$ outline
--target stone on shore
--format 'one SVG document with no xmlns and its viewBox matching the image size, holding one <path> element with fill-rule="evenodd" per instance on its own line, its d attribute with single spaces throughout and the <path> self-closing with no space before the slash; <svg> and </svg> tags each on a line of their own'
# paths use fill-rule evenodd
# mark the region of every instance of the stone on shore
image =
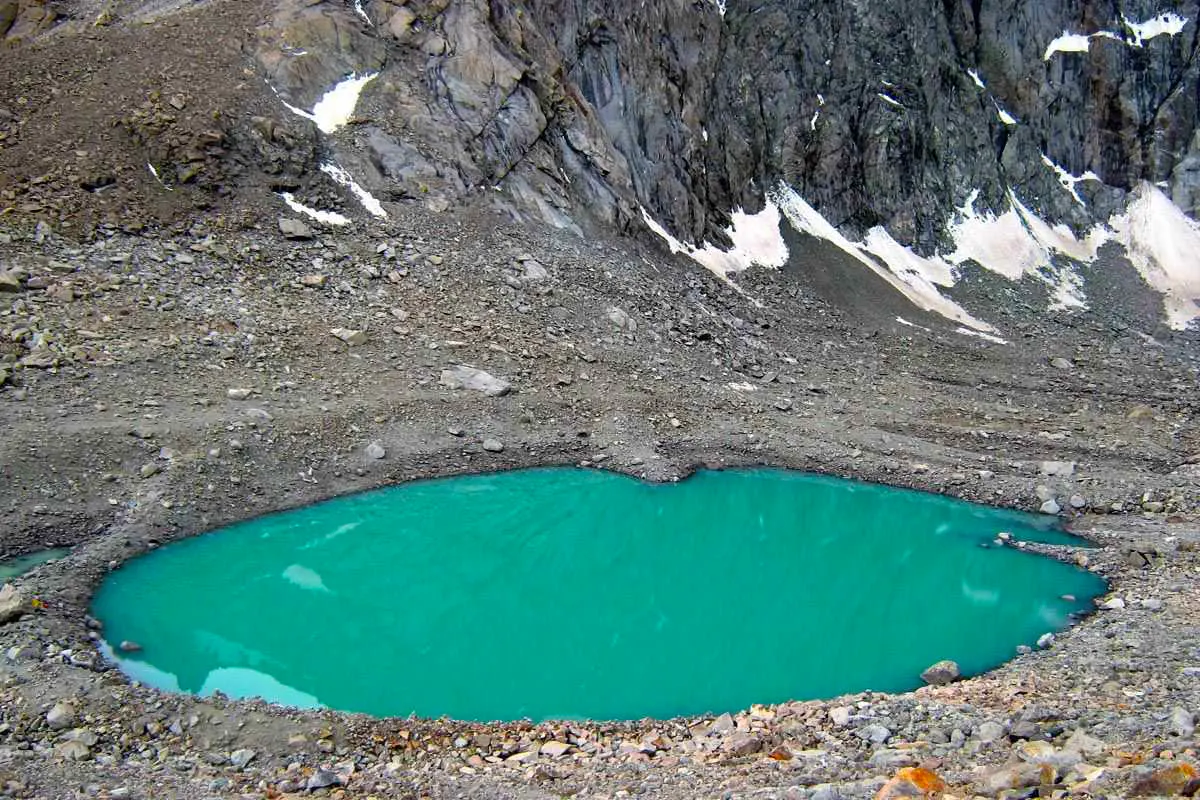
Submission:
<svg viewBox="0 0 1200 800">
<path fill-rule="evenodd" d="M 26 606 L 24 595 L 10 584 L 5 584 L 0 590 L 0 625 L 16 620 L 24 613 Z"/>
<path fill-rule="evenodd" d="M 922 680 L 927 684 L 935 686 L 946 685 L 958 680 L 962 675 L 958 664 L 950 660 L 944 660 L 934 664 L 921 673 Z"/>
</svg>

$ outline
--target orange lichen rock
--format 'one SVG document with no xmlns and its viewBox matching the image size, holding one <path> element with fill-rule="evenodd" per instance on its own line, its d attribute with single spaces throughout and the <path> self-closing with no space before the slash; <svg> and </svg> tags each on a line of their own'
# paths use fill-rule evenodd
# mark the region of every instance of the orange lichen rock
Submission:
<svg viewBox="0 0 1200 800">
<path fill-rule="evenodd" d="M 1134 785 L 1133 794 L 1137 796 L 1177 796 L 1183 793 L 1198 776 L 1197 770 L 1191 765 L 1186 763 L 1179 763 L 1174 765 L 1160 769 Z"/>
<path fill-rule="evenodd" d="M 931 770 L 919 767 L 907 767 L 899 770 L 895 776 L 884 784 L 876 795 L 874 800 L 894 800 L 898 798 L 938 798 L 947 788 L 945 782 L 935 773 Z"/>
</svg>

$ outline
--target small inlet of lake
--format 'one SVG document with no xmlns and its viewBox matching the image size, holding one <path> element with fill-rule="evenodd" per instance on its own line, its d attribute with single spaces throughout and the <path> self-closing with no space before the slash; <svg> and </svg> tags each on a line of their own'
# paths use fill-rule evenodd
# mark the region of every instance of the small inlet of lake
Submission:
<svg viewBox="0 0 1200 800">
<path fill-rule="evenodd" d="M 995 667 L 1087 610 L 1105 587 L 1101 578 L 1073 566 L 994 542 L 1002 531 L 1018 540 L 1081 544 L 1045 518 L 909 491 L 776 469 L 706 470 L 675 484 L 654 484 L 599 470 L 544 468 L 414 482 L 263 517 L 163 547 L 126 563 L 107 578 L 94 597 L 93 614 L 103 622 L 107 653 L 129 677 L 167 691 L 259 698 L 295 707 L 320 707 L 385 716 L 449 717 L 466 720 L 663 718 L 741 710 L 753 704 L 824 698 L 861 690 L 900 691 L 921 686 L 921 670 L 944 658 L 956 661 L 967 676 Z"/>
</svg>

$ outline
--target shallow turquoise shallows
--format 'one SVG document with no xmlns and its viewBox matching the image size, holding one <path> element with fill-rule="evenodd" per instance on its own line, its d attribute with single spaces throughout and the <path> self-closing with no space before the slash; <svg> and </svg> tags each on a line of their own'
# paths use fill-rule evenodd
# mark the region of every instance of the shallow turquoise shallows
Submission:
<svg viewBox="0 0 1200 800">
<path fill-rule="evenodd" d="M 0 561 L 0 582 L 12 578 L 19 577 L 35 568 L 51 561 L 65 557 L 70 552 L 69 548 L 56 548 L 36 552 Z"/>
<path fill-rule="evenodd" d="M 122 567 L 101 586 L 93 605 L 114 650 L 125 640 L 144 648 L 118 657 L 119 665 L 133 678 L 167 690 L 260 697 L 288 705 L 394 715 L 446 716 L 471 720 L 666 717 L 743 709 L 753 704 L 828 697 L 866 689 L 893 691 L 916 687 L 921 670 L 940 659 L 955 659 L 969 675 L 999 664 L 1044 633 L 1061 628 L 1105 588 L 1100 578 L 1057 561 L 989 543 L 1003 530 L 1022 540 L 1075 542 L 1037 517 L 991 509 L 930 495 L 773 469 L 702 472 L 678 484 L 656 485 L 601 471 L 555 467 L 418 482 L 276 514 L 167 546 Z"/>
</svg>

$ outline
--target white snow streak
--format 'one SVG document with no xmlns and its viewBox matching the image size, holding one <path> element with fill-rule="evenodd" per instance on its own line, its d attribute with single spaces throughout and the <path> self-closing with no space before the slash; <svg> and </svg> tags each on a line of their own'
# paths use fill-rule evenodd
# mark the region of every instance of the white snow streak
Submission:
<svg viewBox="0 0 1200 800">
<path fill-rule="evenodd" d="M 877 93 L 878 98 L 879 97 L 887 103 L 899 108 L 905 108 L 900 102 L 888 95 L 884 93 Z"/>
<path fill-rule="evenodd" d="M 1089 180 L 1102 182 L 1099 176 L 1094 172 L 1090 170 L 1079 176 L 1073 175 L 1051 160 L 1044 152 L 1041 157 L 1042 163 L 1054 171 L 1059 182 L 1072 196 L 1076 203 L 1080 205 L 1085 205 L 1076 188 L 1076 184 Z"/>
<path fill-rule="evenodd" d="M 1043 58 L 1047 62 L 1055 53 L 1088 52 L 1091 39 L 1102 38 L 1118 41 L 1132 47 L 1143 47 L 1147 41 L 1162 35 L 1175 36 L 1183 31 L 1188 21 L 1186 18 L 1172 12 L 1166 12 L 1140 23 L 1132 21 L 1122 15 L 1122 24 L 1128 32 L 1127 36 L 1111 31 L 1101 31 L 1091 34 L 1073 34 L 1066 30 L 1049 44 Z"/>
<path fill-rule="evenodd" d="M 1055 53 L 1081 52 L 1088 52 L 1090 45 L 1090 36 L 1082 34 L 1073 34 L 1065 29 L 1062 34 L 1050 42 L 1043 57 L 1043 61 L 1049 61 Z"/>
<path fill-rule="evenodd" d="M 999 119 L 1004 124 L 1010 126 L 1014 126 L 1018 124 L 1018 120 L 997 103 L 996 107 Z"/>
<path fill-rule="evenodd" d="M 650 216 L 645 208 L 641 208 L 643 219 L 649 228 L 666 241 L 672 253 L 683 253 L 723 279 L 728 279 L 730 274 L 743 271 L 755 265 L 777 268 L 786 263 L 789 254 L 780 232 L 780 211 L 769 198 L 761 212 L 751 215 L 738 208 L 731 215 L 731 226 L 725 230 L 734 245 L 730 251 L 723 251 L 708 242 L 699 247 L 681 242 Z"/>
<path fill-rule="evenodd" d="M 1050 310 L 1087 309 L 1083 281 L 1070 262 L 1094 263 L 1102 246 L 1111 241 L 1123 246 L 1131 263 L 1151 288 L 1163 294 L 1167 320 L 1172 328 L 1183 330 L 1200 318 L 1200 223 L 1191 219 L 1154 186 L 1145 182 L 1136 189 L 1127 210 L 1078 238 L 1066 224 L 1051 225 L 1027 208 L 1011 190 L 1008 195 L 1009 207 L 1003 213 L 980 213 L 974 208 L 979 192 L 972 193 L 948 228 L 955 245 L 953 252 L 924 257 L 896 241 L 883 227 L 872 228 L 860 243 L 849 239 L 791 188 L 782 183 L 768 193 L 765 209 L 754 216 L 735 211 L 729 233 L 735 247 L 726 253 L 709 244 L 697 247 L 677 241 L 642 208 L 643 220 L 677 253 L 684 253 L 723 278 L 756 264 L 772 267 L 783 266 L 789 255 L 778 229 L 781 215 L 798 231 L 830 243 L 872 271 L 919 308 L 959 323 L 956 332 L 1006 344 L 993 326 L 977 319 L 940 291 L 957 283 L 961 267 L 970 261 L 1013 282 L 1032 277 L 1046 284 L 1051 296 Z M 1076 177 L 1064 171 L 1067 189 L 1082 180 L 1101 180 L 1092 172 Z M 922 328 L 899 316 L 898 324 Z M 1059 171 L 1047 157 L 1047 165 Z"/>
<path fill-rule="evenodd" d="M 363 5 L 362 0 L 355 0 L 354 7 L 357 14 L 369 25 L 373 26 L 373 22 L 365 10 Z"/>
<path fill-rule="evenodd" d="M 366 210 L 374 216 L 386 219 L 387 214 L 378 200 L 357 183 L 347 171 L 332 163 L 326 163 L 320 167 L 321 171 L 327 174 L 336 182 L 350 189 Z"/>
<path fill-rule="evenodd" d="M 360 95 L 365 85 L 376 77 L 379 73 L 371 73 L 360 76 L 353 74 L 340 82 L 322 96 L 309 112 L 282 101 L 290 111 L 315 123 L 323 133 L 329 134 L 346 125 L 352 117 Z"/>
<path fill-rule="evenodd" d="M 938 282 L 952 279 L 949 267 L 938 259 L 924 259 L 900 245 L 882 228 L 872 228 L 863 244 L 857 244 L 849 240 L 791 188 L 781 184 L 770 196 L 796 230 L 826 240 L 865 265 L 921 309 L 939 314 L 972 329 L 995 332 L 993 327 L 973 317 L 955 302 L 941 295 L 937 288 Z"/>
<path fill-rule="evenodd" d="M 977 87 L 982 90 L 986 90 L 986 86 L 977 71 L 973 69 L 968 69 L 968 74 Z"/>
<path fill-rule="evenodd" d="M 949 230 L 957 248 L 945 258 L 958 267 L 971 260 L 1011 281 L 1019 281 L 1028 274 L 1046 283 L 1051 291 L 1051 308 L 1056 310 L 1087 308 L 1080 281 L 1074 270 L 1055 262 L 1055 254 L 1086 263 L 1094 260 L 1099 248 L 1108 238 L 1096 231 L 1083 241 L 1078 241 L 1066 225 L 1051 226 L 1027 208 L 1010 192 L 1009 209 L 998 215 L 977 213 L 974 208 L 975 193 L 969 198 Z"/>
<path fill-rule="evenodd" d="M 999 337 L 985 332 L 963 327 L 956 328 L 957 333 L 964 335 L 972 336 L 983 339 L 996 344 L 1007 345 L 1008 341 Z"/>
<path fill-rule="evenodd" d="M 151 163 L 147 162 L 148 169 L 156 181 L 160 183 L 167 191 L 173 191 L 173 189 L 165 184 L 155 166 Z"/>
<path fill-rule="evenodd" d="M 1187 24 L 1187 19 L 1177 14 L 1170 12 L 1165 12 L 1140 24 L 1133 22 L 1123 16 L 1122 23 L 1130 33 L 1133 40 L 1132 46 L 1140 47 L 1147 41 L 1161 35 L 1175 36 L 1181 33 Z"/>
<path fill-rule="evenodd" d="M 1177 330 L 1183 330 L 1200 316 L 1200 224 L 1186 216 L 1167 196 L 1149 183 L 1142 183 L 1133 194 L 1134 198 L 1125 213 L 1110 220 L 1113 240 L 1125 246 L 1128 258 L 1149 285 L 1164 295 L 1164 306 L 1169 326 Z"/>
<path fill-rule="evenodd" d="M 291 192 L 284 192 L 279 195 L 293 211 L 306 215 L 313 219 L 326 224 L 341 226 L 351 222 L 348 218 L 336 212 L 317 210 L 299 203 Z"/>
<path fill-rule="evenodd" d="M 896 322 L 902 325 L 922 330 L 931 333 L 931 329 L 911 322 L 899 316 L 895 317 Z"/>
</svg>

